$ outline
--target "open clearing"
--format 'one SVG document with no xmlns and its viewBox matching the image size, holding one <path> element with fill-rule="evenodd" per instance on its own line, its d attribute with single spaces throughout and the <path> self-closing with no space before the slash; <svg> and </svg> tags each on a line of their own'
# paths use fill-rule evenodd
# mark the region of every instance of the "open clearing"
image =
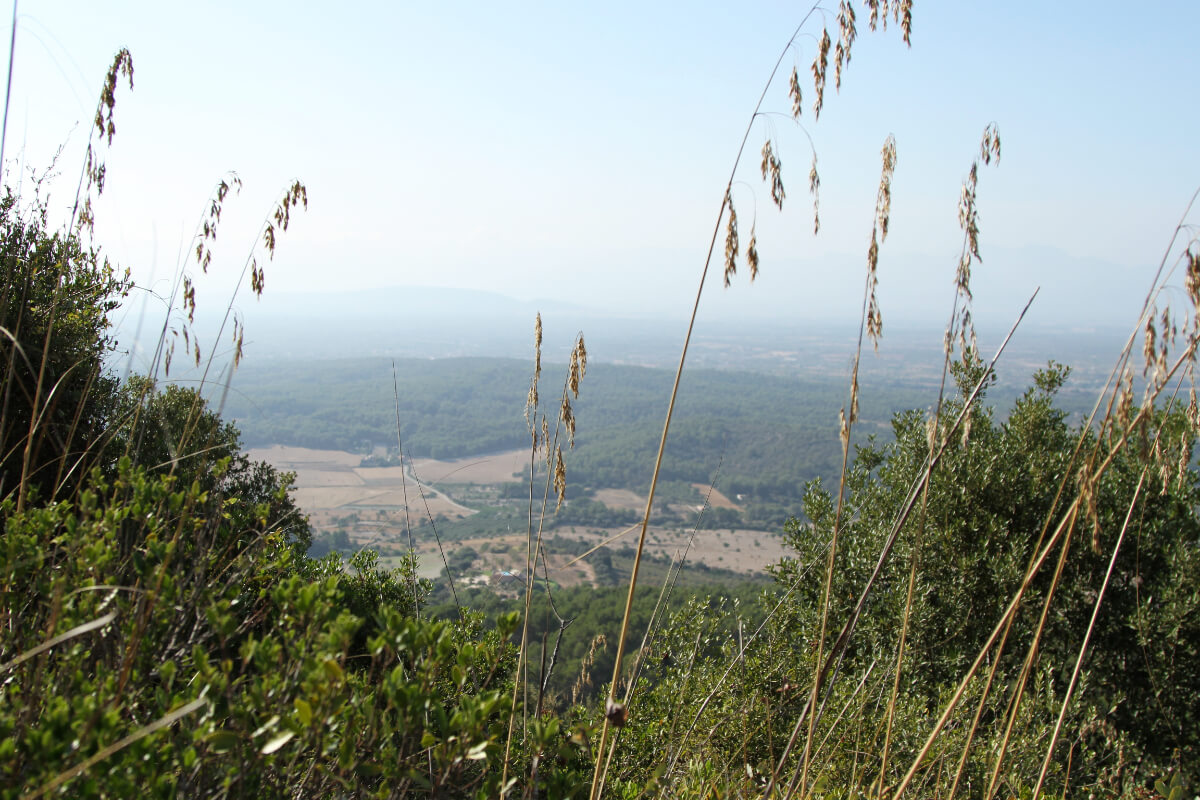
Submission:
<svg viewBox="0 0 1200 800">
<path fill-rule="evenodd" d="M 727 508 L 737 510 L 741 508 L 735 504 L 725 495 L 720 491 L 705 484 L 701 483 L 693 483 L 692 486 L 697 489 L 702 497 L 707 495 L 709 499 L 709 506 L 712 508 Z"/>
<path fill-rule="evenodd" d="M 688 555 L 689 561 L 699 562 L 715 568 L 720 568 L 748 574 L 761 574 L 766 566 L 794 553 L 784 543 L 780 535 L 760 531 L 723 529 L 698 531 Z M 579 539 L 597 545 L 609 538 L 625 532 L 623 536 L 609 542 L 607 546 L 615 551 L 627 547 L 636 548 L 640 526 L 625 528 L 555 531 L 565 538 Z M 653 555 L 672 557 L 686 546 L 691 532 L 654 530 L 648 530 L 645 551 Z"/>
<path fill-rule="evenodd" d="M 518 449 L 493 454 L 446 461 L 431 459 L 415 459 L 413 465 L 417 474 L 423 482 L 435 484 L 443 483 L 450 484 L 495 484 L 520 481 L 528 471 L 530 454 L 528 449 Z"/>
<path fill-rule="evenodd" d="M 600 489 L 593 493 L 595 500 L 602 503 L 610 508 L 631 510 L 641 512 L 645 510 L 646 498 L 628 489 Z"/>
<path fill-rule="evenodd" d="M 268 447 L 251 449 L 247 451 L 251 459 L 265 461 L 279 468 L 294 469 L 299 467 L 312 468 L 319 468 L 324 465 L 332 467 L 357 467 L 361 460 L 361 456 L 342 451 L 313 449 L 278 445 L 273 445 Z"/>
</svg>

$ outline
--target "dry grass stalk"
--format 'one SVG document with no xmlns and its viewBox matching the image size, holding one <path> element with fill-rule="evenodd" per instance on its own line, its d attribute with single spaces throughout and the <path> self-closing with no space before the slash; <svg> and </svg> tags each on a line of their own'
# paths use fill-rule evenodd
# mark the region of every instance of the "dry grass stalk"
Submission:
<svg viewBox="0 0 1200 800">
<path fill-rule="evenodd" d="M 1062 538 L 1062 543 L 1052 579 L 1042 604 L 1042 610 L 1040 615 L 1019 674 L 1011 693 L 1008 705 L 1007 718 L 1001 740 L 996 750 L 993 769 L 989 781 L 987 796 L 993 796 L 1000 780 L 1001 771 L 1010 745 L 1014 729 L 1018 721 L 1018 714 L 1024 694 L 1038 654 L 1038 649 L 1068 557 L 1072 540 L 1071 532 L 1078 515 L 1071 514 L 1066 536 Z"/>
<path fill-rule="evenodd" d="M 620 705 L 627 711 L 631 703 L 639 681 L 644 660 L 653 650 L 654 640 L 679 577 L 683 570 L 705 514 L 710 506 L 711 495 L 717 484 L 723 462 L 723 455 L 717 466 L 716 475 L 710 485 L 696 522 L 685 546 L 675 552 L 668 570 L 642 640 L 630 678 L 626 685 L 624 699 Z M 619 740 L 620 730 L 614 734 L 612 747 L 608 750 L 604 771 L 608 771 Z M 735 663 L 742 661 L 744 650 L 743 645 L 734 659 Z M 673 715 L 672 732 L 673 737 L 675 715 Z M 731 664 L 725 675 L 733 668 Z M 759 629 L 767 623 L 765 619 Z"/>
<path fill-rule="evenodd" d="M 872 571 L 853 608 L 824 661 L 820 663 L 813 683 L 823 685 L 848 644 L 869 597 L 899 537 L 924 489 L 946 450 L 948 440 L 961 426 L 965 417 L 971 413 L 986 383 L 986 375 L 993 369 L 1036 297 L 1036 292 L 1026 305 L 989 363 L 984 375 L 963 402 L 963 406 L 955 420 L 947 429 L 947 436 L 943 438 L 937 451 L 931 454 L 918 478 L 910 488 L 908 496 L 898 511 Z M 768 795 L 778 779 L 806 721 L 815 706 L 815 699 L 811 694 L 795 724 L 790 738 L 767 786 Z M 957 703 L 965 689 L 965 682 L 952 702 Z M 801 771 L 794 773 L 792 786 L 801 780 Z M 998 632 L 994 632 L 986 647 L 991 646 Z M 972 671 L 978 667 L 978 661 Z"/>
<path fill-rule="evenodd" d="M 539 311 L 535 317 L 534 336 L 535 365 L 524 413 L 531 440 L 530 453 L 526 568 L 526 591 L 524 612 L 522 618 L 522 635 L 518 653 L 516 673 L 511 701 L 501 785 L 507 786 L 512 742 L 519 691 L 527 685 L 527 645 L 529 630 L 529 613 L 532 596 L 532 572 L 534 563 L 533 540 L 534 492 L 536 467 L 539 449 L 546 441 L 546 422 L 544 414 L 539 427 L 538 418 L 540 404 L 538 388 L 542 370 L 541 362 L 543 338 L 542 318 Z"/>
<path fill-rule="evenodd" d="M 539 312 L 535 321 L 535 369 L 527 397 L 525 416 L 531 439 L 525 597 L 521 641 L 518 652 L 517 674 L 514 682 L 501 785 L 507 785 L 518 693 L 524 691 L 525 698 L 522 707 L 522 736 L 528 731 L 528 694 L 529 672 L 528 645 L 529 623 L 537 562 L 539 558 L 546 570 L 542 540 L 550 491 L 553 486 L 557 502 L 556 511 L 564 503 L 567 484 L 565 463 L 559 439 L 560 432 L 565 428 L 572 448 L 574 443 L 575 421 L 571 400 L 578 398 L 580 383 L 586 372 L 588 356 L 583 334 L 579 333 L 572 349 L 560 399 L 560 405 L 553 436 L 549 432 L 547 416 L 542 412 L 539 425 L 538 387 L 542 369 L 541 351 L 543 340 L 542 320 Z M 534 526 L 534 487 L 539 448 L 544 448 L 547 474 L 536 532 Z M 569 623 L 558 614 L 551 597 L 551 606 L 562 627 L 559 634 Z M 539 699 L 544 689 L 543 682 L 538 680 Z"/>
<path fill-rule="evenodd" d="M 842 462 L 832 535 L 827 561 L 820 611 L 820 628 L 817 641 L 816 664 L 822 663 L 830 611 L 830 598 L 839 537 L 841 533 L 849 460 L 851 432 L 858 415 L 858 376 L 861 360 L 864 334 L 871 340 L 876 350 L 882 330 L 881 314 L 876 297 L 879 243 L 886 239 L 890 217 L 891 197 L 891 185 L 896 163 L 896 149 L 894 137 L 889 134 L 881 151 L 881 176 L 876 199 L 864 292 L 863 309 L 857 346 L 852 369 L 848 417 L 844 406 L 839 412 L 839 436 L 842 446 Z M 809 714 L 808 727 L 798 778 L 800 786 L 806 786 L 818 713 Z M 822 686 L 822 674 L 819 670 L 814 676 L 809 701 L 809 708 L 815 708 Z"/>
<path fill-rule="evenodd" d="M 582 698 L 586 690 L 592 685 L 591 670 L 599 653 L 603 652 L 607 645 L 607 640 L 604 634 L 600 633 L 593 638 L 589 646 L 588 651 L 581 663 L 579 674 L 571 689 L 572 705 L 577 704 Z"/>
<path fill-rule="evenodd" d="M 105 77 L 89 137 L 84 166 L 67 230 L 81 239 L 94 233 L 93 189 L 97 197 L 103 192 L 106 172 L 106 167 L 93 143 L 93 138 L 96 134 L 110 146 L 116 129 L 113 116 L 116 100 L 116 91 L 120 78 L 127 78 L 129 89 L 133 89 L 133 62 L 130 52 L 123 48 L 116 55 Z M 30 407 L 30 420 L 22 455 L 22 469 L 17 489 L 16 510 L 19 514 L 23 511 L 28 498 L 31 461 L 38 437 L 38 421 L 41 416 L 41 407 L 45 394 L 46 360 L 44 357 L 38 366 L 38 372 Z M 57 321 L 57 312 L 64 288 L 63 279 L 67 264 L 58 265 L 57 282 L 43 341 L 43 353 L 49 353 Z"/>
<path fill-rule="evenodd" d="M 1052 550 L 1062 544 L 1064 558 L 1068 539 L 1080 512 L 1088 514 L 1088 497 L 1094 498 L 1094 491 L 1089 489 L 1109 468 L 1118 454 L 1132 442 L 1136 442 L 1146 431 L 1162 386 L 1182 372 L 1193 370 L 1198 340 L 1194 336 L 1189 338 L 1185 349 L 1165 371 L 1161 380 L 1152 382 L 1147 401 L 1114 431 L 1118 411 L 1132 392 L 1120 387 L 1112 393 L 1103 422 L 1108 433 L 1106 449 L 1102 450 L 1100 438 L 1096 439 L 1075 476 L 1079 490 L 1064 512 L 1050 539 L 1042 546 L 1039 539 L 1039 552 L 1031 561 L 1022 583 L 956 692 L 948 703 L 925 744 L 893 795 L 897 798 L 908 786 L 961 697 L 967 683 L 974 675 L 985 656 L 989 653 L 1002 631 L 1006 637 L 1014 619 L 1016 610 L 1033 579 Z M 1131 336 L 1113 374 L 1127 374 L 1128 370 L 1122 365 L 1128 361 L 1134 340 Z M 1023 684 L 1020 680 L 1009 704 L 1010 714 L 1015 716 Z M 1032 654 L 1040 635 L 1040 626 L 1029 649 Z M 1154 292 L 1148 297 L 1145 307 L 1153 309 Z M 1003 760 L 1003 754 L 996 762 L 994 781 Z M 1093 528 L 1093 547 L 1098 546 L 1098 532 Z M 1081 436 L 1076 452 L 1083 446 L 1087 433 Z M 1069 474 L 1063 477 L 1063 487 L 1071 478 Z M 991 656 L 998 659 L 998 651 Z M 1047 529 L 1052 521 L 1047 518 Z"/>
<path fill-rule="evenodd" d="M 418 579 L 416 567 L 417 557 L 409 509 L 409 503 L 407 493 L 407 481 L 403 476 L 404 453 L 402 439 L 402 428 L 400 414 L 400 405 L 398 393 L 398 378 L 394 358 L 392 362 L 394 397 L 394 404 L 398 451 L 401 467 L 401 478 L 402 498 L 404 506 L 405 529 L 408 537 L 409 545 L 409 556 L 412 560 L 414 567 L 411 576 L 411 584 L 414 606 L 414 616 L 419 618 L 420 606 L 420 598 L 418 590 Z"/>
<path fill-rule="evenodd" d="M 1084 635 L 1068 686 L 1063 697 L 1060 710 L 1032 796 L 1039 797 L 1051 764 L 1054 750 L 1062 729 L 1066 713 L 1073 698 L 1084 660 L 1106 592 L 1110 584 L 1117 557 L 1122 545 L 1136 506 L 1147 472 L 1143 469 L 1128 507 L 1127 513 L 1116 541 L 1113 547 L 1106 573 L 1099 589 L 1087 630 Z"/>
<path fill-rule="evenodd" d="M 262 240 L 267 260 L 273 260 L 276 251 L 278 232 L 285 232 L 289 226 L 292 212 L 298 208 L 307 209 L 307 189 L 301 181 L 295 179 L 285 190 L 260 228 L 261 232 L 248 254 L 241 273 L 225 309 L 224 315 L 215 337 L 219 342 L 234 315 L 233 309 L 239 291 L 249 272 L 251 289 L 256 297 L 260 297 L 265 287 L 265 272 L 259 265 L 257 239 Z M 178 451 L 183 452 L 189 443 L 200 418 L 199 407 L 201 396 L 198 390 L 195 397 L 191 414 L 191 424 L 186 426 L 177 445 Z M 198 389 L 204 390 L 216 355 L 214 348 L 209 354 L 198 384 Z M 240 362 L 243 330 L 235 317 L 235 367 Z M 224 181 L 218 187 L 217 195 L 222 196 L 229 190 L 222 188 Z M 231 369 L 226 378 L 226 391 L 233 374 Z M 200 362 L 197 354 L 197 367 Z"/>
<path fill-rule="evenodd" d="M 199 343 L 191 341 L 192 335 L 189 329 L 193 324 L 196 305 L 195 282 L 181 261 L 178 267 L 149 371 L 151 378 L 157 378 L 160 363 L 166 376 L 170 375 L 170 367 L 178 340 L 182 337 L 185 352 L 192 353 L 194 364 L 198 366 L 201 358 Z M 195 261 L 205 275 L 213 259 L 212 244 L 216 239 L 220 221 L 229 193 L 239 194 L 243 183 L 236 173 L 231 172 L 218 183 L 209 199 L 208 207 L 197 226 L 195 236 Z M 241 325 L 235 320 L 234 340 L 235 350 L 235 367 L 239 364 L 242 356 L 243 332 Z M 178 328 L 172 327 L 171 320 L 177 298 L 181 309 L 186 315 L 186 322 L 180 323 Z"/>
<path fill-rule="evenodd" d="M 729 212 L 726 234 L 724 282 L 727 286 L 735 271 L 738 246 L 736 216 L 732 201 L 731 188 L 755 122 L 761 112 L 764 100 L 787 53 L 794 45 L 800 32 L 820 6 L 814 5 L 801 21 L 786 44 L 769 76 L 749 121 L 727 182 L 693 304 L 670 398 L 647 498 L 638 545 L 631 573 L 629 590 L 615 659 L 609 697 L 611 701 L 621 675 L 624 639 L 628 626 L 650 515 L 683 367 L 685 363 L 699 305 L 723 220 Z M 813 69 L 815 95 L 814 114 L 817 118 L 823 103 L 831 39 L 828 31 L 823 25 Z M 609 723 L 606 718 L 602 724 L 590 796 L 594 800 L 602 783 Z M 852 28 L 839 34 L 839 39 L 843 44 L 844 64 L 850 61 L 850 46 L 854 40 L 854 15 L 850 13 L 839 16 L 839 25 Z M 905 0 L 895 4 L 895 15 L 903 20 L 904 39 L 908 42 L 911 29 L 911 3 Z M 794 116 L 798 118 L 800 97 L 798 79 L 794 70 L 789 89 Z M 819 182 L 814 156 L 810 177 L 810 189 L 814 196 L 814 212 Z M 753 274 L 757 272 L 757 241 L 755 241 Z M 814 229 L 819 229 L 819 219 L 814 218 Z"/>
</svg>

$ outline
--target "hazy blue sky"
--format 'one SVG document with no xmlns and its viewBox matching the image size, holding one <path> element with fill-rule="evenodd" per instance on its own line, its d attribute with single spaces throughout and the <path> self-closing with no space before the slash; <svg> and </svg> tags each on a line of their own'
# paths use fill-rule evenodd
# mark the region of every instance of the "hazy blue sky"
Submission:
<svg viewBox="0 0 1200 800">
<path fill-rule="evenodd" d="M 160 291 L 189 242 L 211 189 L 228 169 L 239 172 L 246 189 L 228 208 L 211 285 L 223 288 L 237 272 L 273 199 L 294 176 L 307 183 L 311 206 L 285 238 L 267 276 L 268 293 L 415 285 L 469 287 L 607 308 L 680 314 L 688 307 L 740 135 L 772 65 L 808 6 L 786 2 L 647 5 L 640 3 L 366 3 L 340 7 L 292 2 L 58 3 L 21 0 L 5 169 L 11 185 L 22 168 L 44 170 L 61 143 L 52 207 L 69 207 L 102 75 L 118 47 L 133 51 L 135 90 L 120 89 L 97 238 L 111 256 Z M 960 238 L 956 214 L 959 189 L 987 122 L 1000 126 L 1004 160 L 982 174 L 979 193 L 984 261 L 977 271 L 980 314 L 1007 320 L 1037 282 L 1048 286 L 1035 320 L 1131 322 L 1142 291 L 1200 177 L 1197 149 L 1200 3 L 942 2 L 916 3 L 911 51 L 894 28 L 871 34 L 860 12 L 860 35 L 839 96 L 830 91 L 820 121 L 813 124 L 809 71 L 821 15 L 799 37 L 767 99 L 767 110 L 787 112 L 786 75 L 796 63 L 807 88 L 803 131 L 781 113 L 757 121 L 734 195 L 746 239 L 756 214 L 763 273 L 758 284 L 709 297 L 713 313 L 774 313 L 791 306 L 799 317 L 856 315 L 883 141 L 894 133 L 898 147 L 892 235 L 883 249 L 880 292 L 885 320 L 945 317 Z M 768 134 L 777 135 L 788 196 L 781 215 L 757 175 L 759 146 Z M 808 131 L 821 169 L 822 232 L 813 238 L 808 184 Z"/>
</svg>

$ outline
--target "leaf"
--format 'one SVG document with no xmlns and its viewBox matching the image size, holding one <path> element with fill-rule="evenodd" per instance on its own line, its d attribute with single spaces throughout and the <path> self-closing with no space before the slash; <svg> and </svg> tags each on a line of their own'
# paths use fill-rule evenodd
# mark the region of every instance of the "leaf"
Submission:
<svg viewBox="0 0 1200 800">
<path fill-rule="evenodd" d="M 323 667 L 327 675 L 331 680 L 340 681 L 344 679 L 344 671 L 335 659 L 329 659 L 323 662 Z"/>
<path fill-rule="evenodd" d="M 302 698 L 295 698 L 294 703 L 298 718 L 303 726 L 308 727 L 312 721 L 312 710 L 310 704 Z"/>
<path fill-rule="evenodd" d="M 279 715 L 274 715 L 252 733 L 251 738 L 257 738 L 275 727 L 278 723 L 280 719 Z"/>
<path fill-rule="evenodd" d="M 296 735 L 291 731 L 286 731 L 274 737 L 264 745 L 260 752 L 265 755 L 271 754 L 277 751 L 290 741 Z"/>
<path fill-rule="evenodd" d="M 211 752 L 219 754 L 227 753 L 236 747 L 239 738 L 237 734 L 228 730 L 221 729 L 212 732 L 203 738 Z"/>
</svg>

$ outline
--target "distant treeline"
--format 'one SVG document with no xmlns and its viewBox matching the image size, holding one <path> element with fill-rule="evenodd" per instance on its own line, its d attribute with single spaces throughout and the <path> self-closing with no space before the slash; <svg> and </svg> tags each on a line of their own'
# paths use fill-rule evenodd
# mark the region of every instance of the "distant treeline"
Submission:
<svg viewBox="0 0 1200 800">
<path fill-rule="evenodd" d="M 530 442 L 523 413 L 531 365 L 521 360 L 487 359 L 396 360 L 396 391 L 389 359 L 347 359 L 247 365 L 237 376 L 223 413 L 238 422 L 248 445 L 282 444 L 363 452 L 396 445 L 397 393 L 401 434 L 408 456 L 454 458 L 526 446 Z M 805 482 L 821 475 L 834 476 L 841 465 L 836 412 L 847 402 L 844 379 L 792 379 L 747 372 L 699 370 L 684 375 L 661 480 L 706 484 L 717 478 L 724 493 L 766 506 L 748 510 L 748 517 L 779 520 L 782 503 L 795 503 Z M 673 375 L 669 370 L 592 363 L 584 379 L 575 409 L 578 431 L 574 451 L 567 451 L 568 483 L 581 488 L 627 488 L 643 492 L 650 477 Z M 894 411 L 929 404 L 929 390 L 912 386 L 864 387 L 858 431 L 890 436 L 889 420 Z M 556 411 L 564 367 L 546 365 L 539 391 L 551 415 Z"/>
</svg>

